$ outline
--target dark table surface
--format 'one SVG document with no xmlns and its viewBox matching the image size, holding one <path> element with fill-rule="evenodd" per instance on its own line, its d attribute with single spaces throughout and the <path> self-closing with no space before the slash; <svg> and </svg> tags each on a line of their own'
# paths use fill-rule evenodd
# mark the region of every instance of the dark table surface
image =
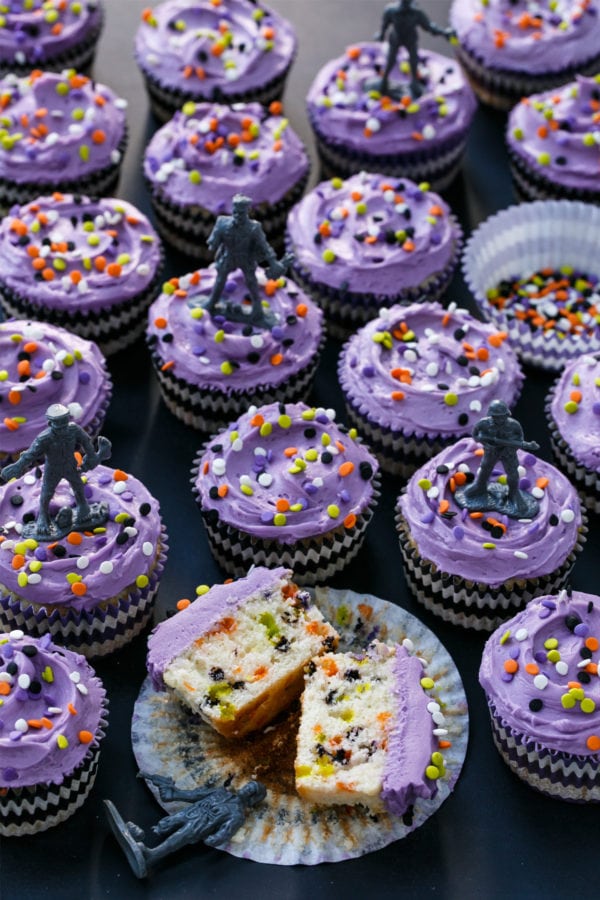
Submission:
<svg viewBox="0 0 600 900">
<path fill-rule="evenodd" d="M 110 722 L 95 787 L 83 808 L 66 823 L 34 837 L 0 840 L 0 896 L 2 900 L 45 897 L 177 898 L 218 897 L 270 898 L 391 896 L 451 898 L 490 897 L 584 897 L 596 891 L 598 810 L 592 805 L 573 805 L 543 797 L 512 776 L 493 746 L 484 698 L 476 680 L 484 636 L 447 625 L 420 608 L 406 590 L 392 514 L 400 483 L 386 477 L 378 510 L 358 558 L 333 581 L 334 585 L 372 593 L 416 613 L 438 636 L 455 659 L 464 683 L 470 710 L 470 741 L 463 772 L 453 793 L 433 817 L 402 841 L 358 860 L 314 867 L 280 867 L 244 861 L 200 845 L 180 852 L 142 883 L 134 878 L 103 817 L 102 798 L 111 798 L 125 816 L 148 828 L 162 813 L 143 783 L 138 780 L 130 739 L 132 709 L 145 675 L 146 634 L 96 666 L 110 697 Z M 157 622 L 181 597 L 193 596 L 195 585 L 223 580 L 224 576 L 210 555 L 200 517 L 189 490 L 189 469 L 202 437 L 176 420 L 161 402 L 146 350 L 141 343 L 109 360 L 116 388 L 104 431 L 113 442 L 113 463 L 138 476 L 159 500 L 170 537 L 170 552 L 156 610 Z M 314 163 L 312 184 L 318 179 L 314 148 L 303 100 L 316 69 L 355 40 L 370 39 L 379 25 L 384 0 L 272 0 L 272 5 L 296 23 L 301 46 L 286 91 L 285 112 L 312 152 Z M 132 43 L 145 0 L 105 0 L 108 16 L 93 74 L 129 100 L 130 140 L 118 194 L 151 213 L 140 171 L 144 147 L 157 124 L 150 115 L 142 81 L 133 61 Z M 503 141 L 504 117 L 480 107 L 471 130 L 463 172 L 445 195 L 468 232 L 493 212 L 514 202 Z M 552 378 L 530 370 L 516 414 L 527 421 L 527 437 L 539 440 L 543 457 L 551 458 L 542 405 Z M 311 402 L 344 411 L 334 367 L 341 346 L 330 340 L 318 373 Z M 572 587 L 593 592 L 597 587 L 600 528 L 593 518 L 587 544 L 573 572 Z M 168 252 L 166 276 L 181 275 L 195 268 L 189 260 Z M 422 0 L 422 5 L 439 24 L 447 21 L 448 0 Z M 469 305 L 469 295 L 459 274 L 447 294 L 462 305 Z M 449 54 L 445 41 L 424 36 L 421 44 Z"/>
</svg>

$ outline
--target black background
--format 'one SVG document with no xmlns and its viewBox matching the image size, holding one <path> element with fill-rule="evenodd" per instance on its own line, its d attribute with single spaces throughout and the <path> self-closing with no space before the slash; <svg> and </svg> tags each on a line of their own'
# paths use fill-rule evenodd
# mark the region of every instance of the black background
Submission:
<svg viewBox="0 0 600 900">
<path fill-rule="evenodd" d="M 45 897 L 176 898 L 201 897 L 288 898 L 397 897 L 473 898 L 478 897 L 586 897 L 596 892 L 598 811 L 593 805 L 572 805 L 540 796 L 510 773 L 493 746 L 484 698 L 476 680 L 484 636 L 447 625 L 420 608 L 406 590 L 392 514 L 401 483 L 386 477 L 380 505 L 358 558 L 332 582 L 336 586 L 369 592 L 403 606 L 421 618 L 439 636 L 457 663 L 466 689 L 470 713 L 470 743 L 463 772 L 453 794 L 433 817 L 406 839 L 355 861 L 314 867 L 278 867 L 243 861 L 201 845 L 179 852 L 143 883 L 134 878 L 103 817 L 102 798 L 111 797 L 125 817 L 149 828 L 162 813 L 143 783 L 137 780 L 130 740 L 131 712 L 145 673 L 145 634 L 112 658 L 95 664 L 110 697 L 110 725 L 103 744 L 98 780 L 86 804 L 66 823 L 32 838 L 0 839 L 0 894 L 2 900 Z M 113 441 L 113 464 L 138 476 L 159 500 L 170 537 L 170 552 L 156 610 L 157 621 L 182 597 L 193 597 L 195 585 L 223 580 L 224 576 L 210 557 L 201 520 L 189 490 L 189 470 L 202 438 L 170 415 L 161 400 L 143 343 L 109 360 L 116 388 L 103 433 Z M 300 44 L 285 96 L 285 112 L 309 147 L 314 161 L 311 185 L 319 179 L 312 138 L 303 101 L 316 70 L 353 41 L 369 39 L 378 31 L 384 0 L 272 0 L 272 6 L 296 23 Z M 142 80 L 133 60 L 132 45 L 145 0 L 105 0 L 107 20 L 93 73 L 127 99 L 130 140 L 118 193 L 151 215 L 141 172 L 142 152 L 157 124 L 149 113 Z M 463 173 L 445 194 L 468 234 L 487 215 L 514 202 L 503 139 L 505 117 L 480 107 L 471 130 Z M 552 378 L 529 369 L 524 393 L 515 411 L 525 424 L 527 438 L 539 440 L 543 457 L 551 459 L 542 405 Z M 344 411 L 335 371 L 340 345 L 330 341 L 318 373 L 311 402 Z M 587 545 L 575 568 L 572 583 L 576 589 L 595 591 L 600 531 L 593 517 Z M 169 251 L 165 276 L 181 275 L 195 268 L 190 261 Z M 447 22 L 448 0 L 422 0 L 422 7 L 440 24 Z M 447 296 L 468 307 L 470 299 L 458 274 Z M 451 54 L 445 41 L 424 36 L 421 44 Z"/>
</svg>

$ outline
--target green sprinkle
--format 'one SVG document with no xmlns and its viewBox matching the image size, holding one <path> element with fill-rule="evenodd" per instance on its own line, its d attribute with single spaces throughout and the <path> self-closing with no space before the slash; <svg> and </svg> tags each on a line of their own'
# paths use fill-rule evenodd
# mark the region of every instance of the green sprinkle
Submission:
<svg viewBox="0 0 600 900">
<path fill-rule="evenodd" d="M 193 184 L 200 184 L 202 180 L 201 174 L 198 170 L 194 169 L 189 172 L 188 177 L 189 181 Z"/>
<path fill-rule="evenodd" d="M 273 518 L 273 524 L 277 526 L 285 526 L 287 522 L 287 517 L 282 513 L 276 513 Z"/>
<path fill-rule="evenodd" d="M 435 682 L 432 678 L 428 676 L 424 676 L 420 681 L 421 687 L 425 690 L 430 690 L 435 686 Z"/>
<path fill-rule="evenodd" d="M 328 515 L 332 518 L 336 518 L 340 515 L 340 511 L 339 507 L 335 504 L 330 504 L 327 508 Z"/>
<path fill-rule="evenodd" d="M 63 734 L 57 736 L 56 740 L 58 748 L 64 750 L 68 748 L 69 744 L 68 740 L 65 735 L 61 735 Z"/>
<path fill-rule="evenodd" d="M 137 587 L 141 589 L 147 587 L 149 583 L 149 579 L 147 575 L 143 574 L 137 576 L 135 582 Z"/>
</svg>

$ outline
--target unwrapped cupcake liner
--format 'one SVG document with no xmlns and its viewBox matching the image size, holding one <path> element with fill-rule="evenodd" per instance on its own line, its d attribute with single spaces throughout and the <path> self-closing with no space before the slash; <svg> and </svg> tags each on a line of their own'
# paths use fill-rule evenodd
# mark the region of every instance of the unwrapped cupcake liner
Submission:
<svg viewBox="0 0 600 900">
<path fill-rule="evenodd" d="M 107 725 L 107 710 L 104 704 L 96 735 L 81 763 L 68 775 L 64 778 L 60 785 L 41 783 L 36 785 L 17 788 L 8 787 L 0 790 L 0 837 L 14 837 L 37 834 L 65 821 L 83 805 L 94 784 L 97 774 L 100 752 L 99 743 L 104 736 Z"/>
<path fill-rule="evenodd" d="M 111 163 L 103 168 L 90 173 L 77 179 L 62 181 L 58 179 L 52 183 L 35 181 L 35 168 L 32 167 L 32 181 L 19 183 L 9 179 L 0 178 L 0 211 L 5 215 L 13 205 L 25 205 L 50 192 L 58 192 L 66 194 L 84 195 L 89 197 L 106 196 L 115 196 L 122 162 L 127 147 L 128 135 L 126 127 L 117 149 L 119 153 L 119 162 Z"/>
<path fill-rule="evenodd" d="M 192 471 L 193 493 L 202 514 L 212 554 L 224 571 L 234 578 L 245 576 L 253 565 L 260 565 L 270 568 L 281 566 L 292 569 L 297 584 L 310 586 L 324 582 L 343 569 L 358 553 L 361 548 L 367 527 L 373 516 L 380 494 L 380 474 L 375 474 L 371 482 L 373 492 L 369 504 L 362 512 L 357 514 L 355 526 L 350 530 L 340 526 L 332 529 L 326 533 L 287 544 L 271 539 L 264 539 L 242 531 L 217 518 L 209 511 L 204 510 L 196 486 L 199 469 L 204 452 L 204 447 L 196 458 Z"/>
<path fill-rule="evenodd" d="M 585 188 L 570 187 L 559 182 L 546 177 L 527 165 L 527 161 L 512 149 L 508 147 L 510 165 L 513 182 L 518 198 L 523 201 L 529 201 L 555 199 L 568 200 L 577 200 L 588 203 L 600 204 L 600 190 L 594 190 L 592 186 Z"/>
<path fill-rule="evenodd" d="M 461 166 L 468 132 L 461 133 L 453 142 L 448 141 L 436 145 L 433 141 L 425 144 L 422 150 L 404 154 L 384 155 L 357 152 L 341 144 L 328 141 L 326 136 L 317 130 L 314 118 L 311 122 L 316 139 L 321 168 L 321 180 L 336 177 L 346 178 L 362 171 L 374 171 L 383 175 L 406 178 L 418 183 L 426 180 L 434 191 L 443 190 L 454 180 Z"/>
<path fill-rule="evenodd" d="M 127 347 L 143 334 L 147 324 L 147 310 L 162 289 L 161 264 L 159 264 L 152 282 L 138 295 L 120 303 L 116 303 L 94 312 L 81 309 L 51 309 L 40 303 L 31 302 L 26 296 L 18 294 L 2 282 L 0 272 L 0 301 L 6 317 L 25 318 L 43 321 L 62 327 L 86 339 L 95 341 L 104 354 L 111 355 Z"/>
<path fill-rule="evenodd" d="M 0 585 L 0 630 L 7 632 L 19 629 L 38 638 L 49 632 L 53 641 L 88 658 L 105 656 L 119 649 L 128 643 L 142 631 L 150 620 L 167 556 L 168 542 L 166 531 L 162 525 L 158 551 L 152 566 L 147 573 L 150 582 L 142 589 L 134 584 L 125 589 L 116 597 L 98 604 L 90 610 L 77 610 L 65 607 L 54 608 L 32 603 L 19 597 Z"/>
<path fill-rule="evenodd" d="M 246 91 L 224 93 L 215 87 L 210 95 L 203 95 L 199 92 L 191 92 L 186 90 L 167 87 L 145 70 L 142 70 L 151 108 L 154 115 L 159 121 L 163 123 L 169 120 L 187 102 L 221 102 L 231 105 L 241 103 L 258 102 L 267 107 L 274 101 L 281 100 L 285 87 L 285 83 L 293 60 L 292 56 L 285 71 L 260 88 Z"/>
<path fill-rule="evenodd" d="M 356 293 L 341 287 L 334 288 L 323 283 L 314 281 L 308 268 L 300 266 L 297 259 L 293 264 L 293 278 L 303 291 L 313 298 L 323 310 L 326 320 L 328 334 L 337 339 L 344 340 L 364 324 L 378 315 L 382 307 L 388 307 L 395 304 L 408 305 L 412 303 L 441 300 L 453 277 L 462 247 L 462 229 L 452 214 L 451 218 L 455 240 L 452 256 L 443 269 L 430 275 L 417 285 L 408 287 L 397 287 L 397 293 L 383 294 Z M 293 244 L 288 231 L 286 235 L 286 251 L 294 253 Z"/>
<path fill-rule="evenodd" d="M 151 351 L 151 359 L 157 375 L 163 400 L 170 411 L 187 425 L 204 432 L 213 433 L 226 427 L 228 423 L 237 418 L 251 405 L 260 406 L 277 401 L 287 403 L 304 400 L 311 390 L 324 342 L 323 340 L 308 365 L 294 374 L 288 381 L 275 385 L 249 385 L 246 390 L 242 389 L 227 392 L 214 387 L 200 388 L 176 376 L 171 369 L 164 370 L 164 361 L 155 351 Z"/>
<path fill-rule="evenodd" d="M 538 742 L 529 739 L 521 733 L 514 731 L 509 724 L 504 721 L 495 708 L 492 700 L 488 698 L 494 743 L 505 762 L 514 773 L 533 788 L 547 795 L 574 802 L 600 802 L 600 755 L 580 756 L 550 749 Z"/>
<path fill-rule="evenodd" d="M 527 323 L 507 316 L 488 302 L 486 292 L 504 279 L 527 276 L 548 266 L 557 267 L 568 265 L 587 274 L 600 274 L 597 236 L 600 229 L 600 207 L 575 201 L 561 200 L 547 200 L 512 206 L 490 217 L 475 230 L 466 244 L 462 263 L 465 280 L 485 318 L 492 321 L 499 330 L 507 331 L 511 342 L 523 361 L 549 371 L 558 371 L 571 359 L 583 353 L 592 353 L 600 350 L 600 326 L 590 335 L 566 335 L 563 339 L 551 329 L 531 329 Z"/>
<path fill-rule="evenodd" d="M 172 201 L 162 189 L 154 189 L 151 183 L 146 181 L 155 215 L 157 230 L 163 239 L 184 254 L 207 262 L 212 260 L 214 255 L 207 247 L 207 240 L 216 222 L 217 215 L 202 206 L 182 206 Z M 303 195 L 310 173 L 309 169 L 304 176 L 286 192 L 281 199 L 273 203 L 262 202 L 252 207 L 252 216 L 261 222 L 267 241 L 278 250 L 282 249 L 287 217 L 291 207 L 297 203 Z"/>
<path fill-rule="evenodd" d="M 410 526 L 399 509 L 396 510 L 396 522 L 407 583 L 417 600 L 432 613 L 453 624 L 480 631 L 493 631 L 536 596 L 556 594 L 565 587 L 577 556 L 585 543 L 587 531 L 587 520 L 582 510 L 582 522 L 575 545 L 563 563 L 552 572 L 533 578 L 507 580 L 496 588 L 482 582 L 476 582 L 442 571 L 431 561 L 421 557 L 410 532 Z"/>
<path fill-rule="evenodd" d="M 577 74 L 594 75 L 600 67 L 600 55 L 590 60 L 584 61 L 579 65 L 563 68 L 558 71 L 539 74 L 531 74 L 525 71 L 514 71 L 487 66 L 481 61 L 464 45 L 457 44 L 455 48 L 456 55 L 473 89 L 483 103 L 502 110 L 509 110 L 523 97 L 549 90 L 574 80 Z"/>
<path fill-rule="evenodd" d="M 546 416 L 549 427 L 551 448 L 561 468 L 569 477 L 578 491 L 583 504 L 592 512 L 600 513 L 600 473 L 589 469 L 576 460 L 570 447 L 562 436 L 552 416 L 551 408 L 553 399 L 554 389 L 549 394 L 546 404 Z"/>
</svg>

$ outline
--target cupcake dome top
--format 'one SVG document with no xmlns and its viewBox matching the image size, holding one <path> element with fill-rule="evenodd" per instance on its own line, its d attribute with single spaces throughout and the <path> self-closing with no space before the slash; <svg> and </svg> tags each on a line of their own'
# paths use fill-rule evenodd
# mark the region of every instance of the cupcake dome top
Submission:
<svg viewBox="0 0 600 900">
<path fill-rule="evenodd" d="M 480 682 L 501 721 L 515 731 L 525 735 L 525 740 L 538 742 L 551 749 L 583 757 L 600 753 L 600 682 L 597 675 L 600 641 L 600 600 L 598 596 L 576 591 L 569 595 L 564 591 L 557 595 L 540 597 L 530 601 L 526 608 L 492 634 L 485 645 L 479 676 Z"/>
<path fill-rule="evenodd" d="M 460 42 L 485 65 L 496 69 L 527 73 L 531 75 L 556 72 L 574 67 L 597 56 L 600 48 L 600 20 L 598 3 L 593 0 L 543 0 L 533 6 L 526 0 L 490 0 L 484 4 L 481 0 L 454 0 L 450 12 L 450 20 Z"/>
<path fill-rule="evenodd" d="M 408 288 L 415 287 L 445 269 L 452 262 L 460 236 L 460 231 L 446 203 L 425 184 L 418 185 L 407 179 L 399 179 L 366 172 L 362 172 L 345 180 L 335 178 L 320 183 L 292 208 L 288 218 L 287 241 L 295 256 L 294 266 L 313 281 L 343 292 L 362 293 L 392 299 Z"/>
<path fill-rule="evenodd" d="M 0 732 L 0 788 L 16 788 L 41 784 L 59 784 L 83 761 L 91 746 L 96 745 L 103 735 L 105 692 L 99 679 L 83 656 L 54 645 L 47 634 L 39 639 L 25 635 L 16 630 L 0 637 L 0 688 L 2 728 Z"/>
<path fill-rule="evenodd" d="M 600 356 L 583 355 L 567 363 L 551 394 L 550 409 L 552 419 L 564 441 L 568 444 L 570 452 L 580 464 L 593 471 L 600 471 Z"/>
<path fill-rule="evenodd" d="M 194 480 L 194 489 L 204 513 L 252 535 L 286 544 L 326 533 L 338 527 L 353 529 L 358 515 L 365 512 L 375 495 L 373 481 L 379 465 L 371 453 L 357 441 L 355 429 L 345 432 L 335 423 L 335 411 L 309 407 L 304 404 L 285 404 L 272 403 L 259 408 L 253 407 L 223 432 L 211 439 L 199 455 Z"/>
<path fill-rule="evenodd" d="M 0 79 L 0 94 L 2 98 L 2 139 L 0 143 L 0 179 L 19 184 L 32 182 L 50 188 L 58 183 L 74 181 L 119 163 L 126 134 L 126 99 L 118 98 L 110 88 L 72 70 L 59 73 L 34 71 L 26 77 L 7 75 Z"/>
<path fill-rule="evenodd" d="M 419 50 L 419 71 L 424 88 L 422 96 L 415 100 L 411 99 L 407 55 L 405 51 L 399 57 L 399 65 L 391 75 L 394 86 L 405 82 L 407 94 L 399 99 L 384 97 L 369 87 L 369 82 L 376 81 L 385 67 L 387 45 L 373 42 L 356 44 L 346 49 L 345 54 L 327 63 L 315 77 L 307 97 L 308 113 L 314 128 L 328 140 L 356 152 L 389 157 L 406 153 L 427 152 L 428 143 L 434 141 L 451 141 L 465 131 L 475 112 L 476 102 L 472 91 L 455 60 L 430 51 Z"/>
<path fill-rule="evenodd" d="M 420 437 L 433 434 L 451 437 L 470 433 L 475 422 L 493 399 L 501 399 L 510 404 L 519 392 L 523 377 L 515 352 L 505 341 L 506 335 L 452 304 L 446 310 L 438 303 L 417 303 L 380 310 L 379 317 L 371 321 L 350 338 L 340 358 L 339 376 L 342 389 L 353 407 L 380 426 Z"/>
<path fill-rule="evenodd" d="M 145 11 L 135 39 L 135 56 L 142 70 L 159 83 L 201 97 L 211 97 L 217 92 L 225 96 L 257 90 L 285 73 L 296 51 L 296 37 L 292 25 L 278 14 L 260 3 L 249 0 L 231 0 L 215 2 L 211 0 L 167 0 Z"/>
<path fill-rule="evenodd" d="M 3 4 L 0 22 L 0 64 L 9 68 L 13 63 L 21 67 L 26 66 L 44 68 L 46 60 L 51 60 L 61 54 L 66 54 L 100 29 L 103 17 L 102 0 L 90 0 L 66 3 L 54 0 L 12 0 L 7 4 Z"/>
<path fill-rule="evenodd" d="M 175 203 L 187 206 L 199 205 L 215 214 L 231 212 L 233 196 L 240 192 L 250 198 L 253 204 L 275 204 L 309 172 L 309 159 L 304 146 L 280 111 L 282 104 L 272 103 L 270 113 L 257 103 L 236 104 L 232 107 L 221 104 L 195 103 L 190 101 L 167 123 L 155 133 L 146 149 L 144 157 L 144 174 L 153 187 Z"/>
<path fill-rule="evenodd" d="M 481 458 L 481 446 L 471 438 L 463 438 L 426 462 L 410 479 L 398 502 L 399 511 L 406 521 L 420 556 L 433 563 L 436 568 L 464 579 L 496 587 L 508 580 L 534 578 L 554 572 L 569 556 L 577 542 L 582 523 L 581 507 L 577 493 L 565 476 L 550 464 L 529 452 L 518 451 L 520 470 L 520 487 L 534 494 L 539 499 L 539 511 L 533 519 L 512 519 L 498 512 L 470 514 L 468 510 L 459 507 L 454 498 L 455 489 L 468 482 L 478 469 Z M 497 480 L 505 475 L 499 465 L 493 477 Z"/>
</svg>

